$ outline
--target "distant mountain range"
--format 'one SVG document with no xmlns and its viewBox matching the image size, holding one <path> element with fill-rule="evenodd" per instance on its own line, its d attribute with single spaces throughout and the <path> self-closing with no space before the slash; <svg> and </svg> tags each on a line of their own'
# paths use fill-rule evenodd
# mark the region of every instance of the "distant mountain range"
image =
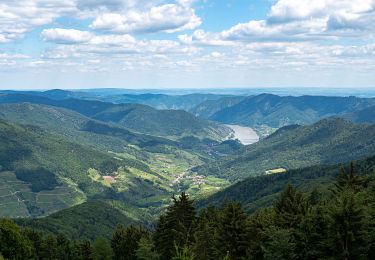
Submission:
<svg viewBox="0 0 375 260">
<path fill-rule="evenodd" d="M 236 124 L 253 127 L 264 125 L 275 128 L 293 124 L 309 124 L 314 123 L 324 118 L 335 116 L 339 116 L 359 111 L 375 105 L 375 98 L 339 97 L 313 96 L 301 96 L 297 97 L 291 96 L 278 96 L 270 94 L 263 94 L 244 98 L 223 98 L 216 101 L 202 103 L 190 111 L 197 116 L 228 124 Z"/>
<path fill-rule="evenodd" d="M 136 132 L 150 134 L 160 136 L 178 137 L 191 135 L 206 138 L 221 139 L 229 134 L 231 130 L 224 126 L 198 118 L 182 110 L 158 110 L 145 105 L 133 104 L 115 104 L 107 102 L 94 101 L 90 100 L 72 99 L 73 98 L 55 100 L 40 96 L 25 94 L 11 94 L 0 95 L 0 103 L 19 103 L 26 102 L 36 104 L 41 104 L 69 109 L 91 118 L 107 122 L 112 122 Z"/>
</svg>

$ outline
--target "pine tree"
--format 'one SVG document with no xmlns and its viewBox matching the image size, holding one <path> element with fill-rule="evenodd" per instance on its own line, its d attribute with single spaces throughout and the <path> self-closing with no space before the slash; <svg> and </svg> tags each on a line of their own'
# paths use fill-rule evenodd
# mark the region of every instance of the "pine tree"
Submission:
<svg viewBox="0 0 375 260">
<path fill-rule="evenodd" d="M 297 259 L 294 253 L 295 251 L 295 244 L 293 236 L 291 229 L 280 229 L 275 227 L 271 227 L 267 229 L 268 241 L 265 243 L 264 248 L 265 253 L 264 254 L 264 259 L 268 260 L 272 260 Z"/>
<path fill-rule="evenodd" d="M 154 239 L 156 247 L 161 256 L 162 259 L 170 259 L 174 256 L 175 252 L 175 245 L 179 248 L 183 248 L 185 246 L 190 246 L 192 242 L 193 238 L 193 233 L 195 217 L 195 209 L 193 205 L 193 201 L 189 199 L 188 195 L 184 193 L 180 193 L 182 194 L 177 198 L 173 195 L 173 205 L 168 208 L 166 213 L 160 217 L 157 226 L 154 236 Z"/>
<path fill-rule="evenodd" d="M 118 225 L 114 233 L 113 234 L 111 242 L 111 246 L 113 250 L 115 258 L 121 260 L 137 260 L 136 253 L 137 248 L 138 250 L 138 244 L 141 238 L 147 235 L 147 231 L 140 227 L 136 227 L 132 225 L 126 228 L 122 225 Z"/>
<path fill-rule="evenodd" d="M 84 260 L 93 260 L 93 249 L 89 240 L 83 240 L 85 241 L 81 241 L 78 245 L 79 251 L 79 259 Z"/>
<path fill-rule="evenodd" d="M 153 242 L 151 237 L 149 236 L 145 236 L 141 238 L 138 244 L 138 248 L 136 252 L 137 259 L 140 260 L 159 260 L 160 258 L 159 254 L 155 251 L 154 243 Z"/>
<path fill-rule="evenodd" d="M 106 239 L 102 237 L 100 237 L 96 239 L 96 240 L 93 247 L 93 259 L 96 260 L 108 260 L 112 259 L 113 253 L 110 245 Z"/>
<path fill-rule="evenodd" d="M 309 211 L 303 219 L 296 231 L 296 245 L 295 254 L 298 259 L 322 259 L 326 258 L 330 249 L 327 245 L 328 229 L 328 223 L 326 210 L 324 205 L 317 205 L 316 207 Z"/>
<path fill-rule="evenodd" d="M 56 238 L 57 244 L 57 258 L 62 260 L 66 259 L 67 260 L 72 259 L 72 252 L 71 243 L 69 239 L 63 235 L 62 234 L 58 234 Z"/>
<path fill-rule="evenodd" d="M 367 251 L 366 247 L 368 244 L 366 232 L 365 233 L 366 228 L 363 204 L 359 199 L 358 195 L 355 194 L 353 190 L 348 189 L 343 191 L 336 195 L 335 199 L 332 202 L 329 210 L 330 226 L 330 235 L 329 240 L 332 250 L 333 256 L 339 259 L 366 259 L 365 256 Z"/>
<path fill-rule="evenodd" d="M 57 257 L 57 250 L 58 252 L 57 246 L 57 242 L 55 236 L 49 235 L 45 237 L 44 236 L 42 243 L 40 255 L 42 259 L 46 259 L 50 260 L 58 258 Z"/>
<path fill-rule="evenodd" d="M 216 248 L 216 243 L 215 239 L 216 239 L 215 233 L 217 232 L 217 225 L 219 216 L 217 208 L 211 206 L 201 211 L 196 228 L 194 234 L 194 243 L 192 248 L 194 259 L 201 260 L 214 260 L 218 259 L 219 252 Z"/>
<path fill-rule="evenodd" d="M 354 163 L 352 162 L 351 162 L 349 167 L 349 171 L 348 171 L 343 168 L 342 168 L 340 173 L 337 178 L 335 185 L 335 189 L 332 191 L 335 193 L 341 192 L 345 190 L 349 189 L 356 193 L 360 191 L 361 188 L 363 183 L 363 179 L 358 173 L 355 169 Z"/>
<path fill-rule="evenodd" d="M 251 215 L 250 215 L 248 223 L 249 228 L 249 232 L 251 236 L 249 240 L 249 247 L 247 250 L 247 258 L 254 260 L 263 259 L 265 252 L 265 245 L 269 240 L 269 236 L 268 231 L 269 227 L 275 226 L 275 214 L 273 209 L 265 209 L 257 212 Z"/>
<path fill-rule="evenodd" d="M 293 228 L 298 226 L 301 221 L 303 217 L 307 212 L 308 208 L 308 204 L 302 193 L 300 192 L 292 186 L 288 185 L 286 189 L 282 193 L 277 202 L 275 203 L 274 208 L 276 214 L 275 219 L 277 225 L 282 228 Z"/>
<path fill-rule="evenodd" d="M 237 259 L 246 256 L 246 252 L 249 244 L 250 236 L 247 220 L 247 215 L 244 211 L 240 204 L 232 202 L 233 203 L 227 203 L 224 208 L 220 213 L 217 231 L 217 237 L 216 239 L 217 243 L 217 247 L 220 251 L 222 258 L 228 254 L 229 254 L 230 259 Z"/>
<path fill-rule="evenodd" d="M 189 248 L 186 245 L 182 248 L 177 247 L 179 246 L 175 246 L 176 252 L 175 251 L 175 256 L 171 259 L 174 260 L 193 260 L 193 256 L 192 258 Z"/>
</svg>

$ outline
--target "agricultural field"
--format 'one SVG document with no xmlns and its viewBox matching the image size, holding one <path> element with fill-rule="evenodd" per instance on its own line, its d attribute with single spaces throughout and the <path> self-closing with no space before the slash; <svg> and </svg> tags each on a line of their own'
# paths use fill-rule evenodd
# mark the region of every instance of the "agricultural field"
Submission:
<svg viewBox="0 0 375 260">
<path fill-rule="evenodd" d="M 28 217 L 37 215 L 40 216 L 63 209 L 70 205 L 75 205 L 85 201 L 85 196 L 74 188 L 66 184 L 56 187 L 51 190 L 46 190 L 38 192 L 32 192 L 30 185 L 31 184 L 18 180 L 14 172 L 6 171 L 0 173 L 0 211 L 2 216 L 7 217 Z"/>
</svg>

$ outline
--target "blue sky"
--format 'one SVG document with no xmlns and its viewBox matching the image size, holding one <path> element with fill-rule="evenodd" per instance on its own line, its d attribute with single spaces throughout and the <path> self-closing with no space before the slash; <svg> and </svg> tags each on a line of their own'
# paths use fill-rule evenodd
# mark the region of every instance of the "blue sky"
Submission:
<svg viewBox="0 0 375 260">
<path fill-rule="evenodd" d="M 0 89 L 94 88 L 105 87 L 132 88 L 217 88 L 264 87 L 327 87 L 375 88 L 375 0 L 224 0 L 220 1 L 206 0 L 68 0 L 61 1 L 50 0 L 3 0 L 0 6 Z"/>
</svg>

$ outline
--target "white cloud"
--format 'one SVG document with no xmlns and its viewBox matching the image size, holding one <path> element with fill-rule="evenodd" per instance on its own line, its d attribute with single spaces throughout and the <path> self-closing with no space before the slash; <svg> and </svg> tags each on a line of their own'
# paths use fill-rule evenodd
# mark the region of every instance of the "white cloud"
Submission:
<svg viewBox="0 0 375 260">
<path fill-rule="evenodd" d="M 375 34 L 375 0 L 317 0 L 313 1 L 307 0 L 278 0 L 272 7 L 265 20 L 251 20 L 245 23 L 239 23 L 219 33 L 211 33 L 198 30 L 191 35 L 181 35 L 180 40 L 185 43 L 194 44 L 226 45 L 223 42 L 236 42 L 240 41 L 245 42 L 260 42 L 265 41 L 276 42 L 283 41 L 287 42 L 296 41 L 309 41 L 329 39 L 338 39 L 342 37 L 365 37 Z"/>
<path fill-rule="evenodd" d="M 90 32 L 86 31 L 82 31 L 73 29 L 65 29 L 58 28 L 54 29 L 47 29 L 43 30 L 41 34 L 44 40 L 47 41 L 51 41 L 56 43 L 69 44 L 82 43 L 87 42 L 93 38 L 93 36 Z"/>
<path fill-rule="evenodd" d="M 142 0 L 66 0 L 62 1 L 52 0 L 2 0 L 0 3 L 0 43 L 9 42 L 23 37 L 28 32 L 41 26 L 51 24 L 61 17 L 72 17 L 80 19 L 93 19 L 92 28 L 107 31 L 118 33 L 137 32 L 151 32 L 164 31 L 168 32 L 179 31 L 197 28 L 201 23 L 201 19 L 195 14 L 195 10 L 191 7 L 192 1 L 178 0 L 173 2 L 161 0 L 154 0 L 150 1 Z"/>
<path fill-rule="evenodd" d="M 72 14 L 76 11 L 74 0 L 59 1 L 51 0 L 20 0 L 16 1 L 12 0 L 2 0 L 0 3 L 0 42 L 12 41 L 21 37 L 27 32 L 39 26 L 51 23 L 60 16 Z"/>
<path fill-rule="evenodd" d="M 195 13 L 194 9 L 184 3 L 185 4 L 180 4 L 166 4 L 152 7 L 151 9 L 145 11 L 131 10 L 124 13 L 103 13 L 96 18 L 91 25 L 92 29 L 107 31 L 115 33 L 144 33 L 164 31 L 167 32 L 173 32 L 191 29 L 194 29 L 201 24 L 201 20 Z"/>
</svg>

